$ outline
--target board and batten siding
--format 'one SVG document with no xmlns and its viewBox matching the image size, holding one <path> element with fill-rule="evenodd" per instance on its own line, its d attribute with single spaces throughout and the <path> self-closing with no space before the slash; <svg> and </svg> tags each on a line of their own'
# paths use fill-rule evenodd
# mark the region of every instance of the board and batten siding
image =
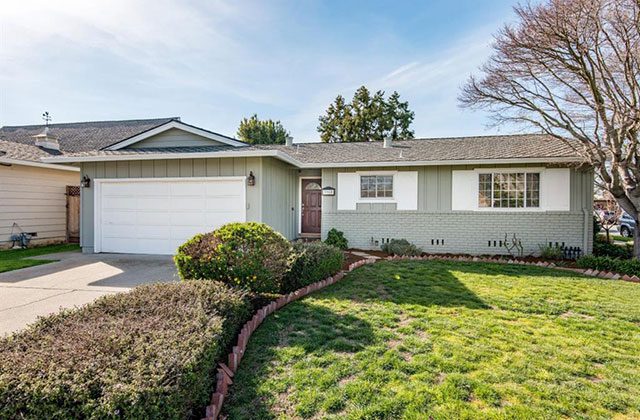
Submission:
<svg viewBox="0 0 640 420">
<path fill-rule="evenodd" d="M 214 146 L 223 145 L 222 143 L 175 128 L 173 128 L 128 146 L 129 149 L 146 148 L 152 147 L 156 148 L 167 147 L 206 146 Z"/>
<path fill-rule="evenodd" d="M 288 239 L 296 239 L 298 229 L 297 222 L 297 189 L 298 173 L 297 169 L 290 165 L 281 161 L 271 158 L 263 158 L 262 176 L 263 180 L 262 189 L 263 217 L 262 221 L 281 233 Z"/>
<path fill-rule="evenodd" d="M 24 232 L 36 232 L 37 236 L 32 239 L 32 243 L 41 243 L 61 241 L 66 240 L 66 185 L 79 185 L 80 177 L 79 172 L 34 167 L 14 164 L 10 166 L 0 166 L 0 246 L 7 246 L 11 245 L 10 237 L 14 221 Z"/>
<path fill-rule="evenodd" d="M 178 159 L 127 161 L 93 162 L 81 164 L 82 176 L 87 175 L 91 180 L 99 179 L 197 177 L 240 176 L 248 176 L 252 171 L 256 180 L 255 186 L 247 186 L 247 221 L 263 221 L 271 225 L 290 239 L 295 239 L 295 212 L 291 211 L 296 199 L 295 185 L 296 173 L 289 165 L 276 161 L 272 158 L 209 158 L 205 159 Z M 93 252 L 94 240 L 94 191 L 93 183 L 91 188 L 81 188 L 81 244 L 85 252 Z"/>
<path fill-rule="evenodd" d="M 526 254 L 539 252 L 539 246 L 551 242 L 564 243 L 568 246 L 578 246 L 590 253 L 592 245 L 591 222 L 593 187 L 593 172 L 569 167 L 569 211 L 452 211 L 452 175 L 454 170 L 467 170 L 497 168 L 541 168 L 540 164 L 525 165 L 475 166 L 466 165 L 448 166 L 366 168 L 334 168 L 322 170 L 322 185 L 337 188 L 336 196 L 323 196 L 322 229 L 323 238 L 331 227 L 342 230 L 352 246 L 360 248 L 375 248 L 375 242 L 395 238 L 404 238 L 418 245 L 428 252 L 462 252 L 474 254 L 490 254 L 501 253 L 505 251 L 488 246 L 489 241 L 502 241 L 506 232 L 510 237 L 514 234 L 524 242 Z M 357 202 L 354 210 L 338 210 L 339 193 L 337 173 L 352 172 L 412 171 L 417 172 L 417 210 L 397 210 L 397 203 L 375 203 Z"/>
</svg>

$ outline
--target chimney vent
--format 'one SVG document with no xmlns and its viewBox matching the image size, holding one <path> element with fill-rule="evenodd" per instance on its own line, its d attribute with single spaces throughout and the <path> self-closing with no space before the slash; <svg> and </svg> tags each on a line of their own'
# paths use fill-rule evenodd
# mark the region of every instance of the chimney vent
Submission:
<svg viewBox="0 0 640 420">
<path fill-rule="evenodd" d="M 289 135 L 287 135 L 285 139 L 285 145 L 288 147 L 292 147 L 293 145 L 293 137 Z"/>
<path fill-rule="evenodd" d="M 386 148 L 391 148 L 392 146 L 392 139 L 389 137 L 385 137 L 383 141 L 383 147 Z"/>
<path fill-rule="evenodd" d="M 59 143 L 57 138 L 49 133 L 49 123 L 51 118 L 48 112 L 44 112 L 42 117 L 45 122 L 45 126 L 43 132 L 37 135 L 33 136 L 35 140 L 35 145 L 43 148 L 52 150 L 59 151 L 60 149 Z"/>
</svg>

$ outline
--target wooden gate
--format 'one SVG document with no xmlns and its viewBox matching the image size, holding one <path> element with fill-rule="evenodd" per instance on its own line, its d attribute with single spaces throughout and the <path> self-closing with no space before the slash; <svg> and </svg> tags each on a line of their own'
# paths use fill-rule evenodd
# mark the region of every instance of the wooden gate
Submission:
<svg viewBox="0 0 640 420">
<path fill-rule="evenodd" d="M 67 231 L 67 241 L 71 243 L 78 243 L 80 235 L 80 186 L 66 186 L 66 205 L 67 213 L 66 217 Z"/>
</svg>

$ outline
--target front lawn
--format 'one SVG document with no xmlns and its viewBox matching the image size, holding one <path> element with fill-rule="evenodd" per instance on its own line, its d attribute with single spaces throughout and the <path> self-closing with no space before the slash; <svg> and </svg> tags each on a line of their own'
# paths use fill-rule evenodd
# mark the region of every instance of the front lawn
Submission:
<svg viewBox="0 0 640 420">
<path fill-rule="evenodd" d="M 411 419 L 472 417 L 477 418 L 640 417 L 640 284 L 580 277 L 550 269 L 494 264 L 408 261 L 379 263 L 353 271 L 342 282 L 288 306 L 269 317 L 253 335 L 223 410 L 232 419 L 311 418 Z"/>
<path fill-rule="evenodd" d="M 55 244 L 57 245 L 40 246 L 26 249 L 12 250 L 0 250 L 0 272 L 5 272 L 52 262 L 57 260 L 47 260 L 41 259 L 37 260 L 33 259 L 26 259 L 27 257 L 31 257 L 61 252 L 74 251 L 79 250 L 79 246 L 76 244 Z"/>
</svg>

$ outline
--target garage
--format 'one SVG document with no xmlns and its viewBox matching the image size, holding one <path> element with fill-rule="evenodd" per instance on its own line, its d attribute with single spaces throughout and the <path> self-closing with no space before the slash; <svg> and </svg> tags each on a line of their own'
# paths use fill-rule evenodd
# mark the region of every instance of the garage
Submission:
<svg viewBox="0 0 640 420">
<path fill-rule="evenodd" d="M 96 179 L 94 200 L 95 212 L 95 244 L 94 252 L 100 252 L 174 255 L 177 247 L 195 234 L 210 231 L 228 222 L 246 222 L 246 179 L 243 175 L 234 177 L 142 179 Z"/>
</svg>

